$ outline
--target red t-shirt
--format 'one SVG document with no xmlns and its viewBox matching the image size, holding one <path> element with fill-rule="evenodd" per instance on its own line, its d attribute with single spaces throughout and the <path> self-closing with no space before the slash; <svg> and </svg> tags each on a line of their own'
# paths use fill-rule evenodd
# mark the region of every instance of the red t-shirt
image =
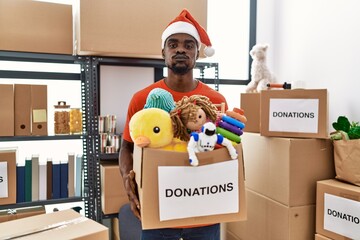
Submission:
<svg viewBox="0 0 360 240">
<path fill-rule="evenodd" d="M 129 128 L 129 122 L 132 116 L 137 112 L 143 109 L 146 102 L 147 97 L 150 91 L 155 88 L 161 88 L 166 90 L 171 93 L 173 97 L 175 102 L 179 101 L 185 96 L 200 95 L 207 96 L 213 104 L 218 104 L 225 103 L 227 108 L 227 104 L 226 100 L 223 95 L 218 92 L 207 85 L 199 81 L 197 87 L 193 90 L 189 92 L 178 92 L 171 90 L 165 83 L 163 79 L 139 91 L 134 94 L 129 104 L 128 110 L 127 117 L 123 133 L 122 138 L 127 141 L 132 142 L 130 135 Z"/>
</svg>

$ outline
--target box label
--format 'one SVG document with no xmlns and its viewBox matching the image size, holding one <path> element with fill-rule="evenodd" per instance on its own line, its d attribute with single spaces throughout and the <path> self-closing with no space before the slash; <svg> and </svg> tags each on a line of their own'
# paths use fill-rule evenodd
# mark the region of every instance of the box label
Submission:
<svg viewBox="0 0 360 240">
<path fill-rule="evenodd" d="M 46 109 L 34 109 L 33 112 L 33 121 L 34 123 L 38 123 L 47 122 L 47 113 Z"/>
<path fill-rule="evenodd" d="M 360 202 L 348 199 L 325 193 L 324 198 L 324 229 L 352 239 L 360 239 Z"/>
<path fill-rule="evenodd" d="M 220 214 L 235 213 L 239 212 L 239 193 L 238 170 L 238 160 L 230 160 L 219 163 L 217 163 L 196 167 L 188 166 L 184 167 L 180 166 L 158 166 L 159 192 L 159 201 L 160 221 L 210 215 Z"/>
<path fill-rule="evenodd" d="M 269 131 L 280 132 L 289 132 L 312 133 L 318 133 L 319 109 L 319 99 L 285 99 L 277 98 L 275 99 L 270 99 L 269 108 Z"/>
<path fill-rule="evenodd" d="M 0 162 L 0 198 L 7 198 L 8 196 L 8 184 L 7 167 L 7 162 Z"/>
</svg>

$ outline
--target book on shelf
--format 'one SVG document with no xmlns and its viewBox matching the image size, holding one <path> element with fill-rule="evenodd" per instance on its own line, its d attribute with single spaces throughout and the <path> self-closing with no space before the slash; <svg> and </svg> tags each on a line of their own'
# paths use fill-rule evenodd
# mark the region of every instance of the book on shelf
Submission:
<svg viewBox="0 0 360 240">
<path fill-rule="evenodd" d="M 47 163 L 43 161 L 40 161 L 39 164 L 39 200 L 47 200 Z"/>
<path fill-rule="evenodd" d="M 25 202 L 25 162 L 23 161 L 17 163 L 16 172 L 17 176 L 16 187 L 16 202 L 19 203 Z"/>
<path fill-rule="evenodd" d="M 31 201 L 38 201 L 39 199 L 39 155 L 37 154 L 33 154 L 31 158 L 32 171 L 31 175 L 32 177 L 32 189 L 31 193 L 32 193 Z"/>
<path fill-rule="evenodd" d="M 82 175 L 83 172 L 82 167 L 83 161 L 81 153 L 76 155 L 75 164 L 75 196 L 77 197 L 81 197 L 82 195 L 83 188 L 82 183 L 83 185 L 82 178 L 83 180 Z"/>
<path fill-rule="evenodd" d="M 68 198 L 68 170 L 69 172 L 68 165 L 68 159 L 65 159 L 60 161 L 60 198 Z"/>
<path fill-rule="evenodd" d="M 31 202 L 32 200 L 32 158 L 30 157 L 26 157 L 25 162 L 25 201 L 27 202 Z"/>
<path fill-rule="evenodd" d="M 82 154 L 68 153 L 67 158 L 60 161 L 48 157 L 45 162 L 38 154 L 34 154 L 30 157 L 27 157 L 22 161 L 17 162 L 14 168 L 16 180 L 15 184 L 16 189 L 14 188 L 16 192 L 16 203 L 28 202 L 73 197 L 81 197 L 83 190 L 83 158 Z"/>
<path fill-rule="evenodd" d="M 61 178 L 60 173 L 61 175 L 60 165 L 60 161 L 56 160 L 53 160 L 52 165 L 52 199 L 59 199 L 61 196 L 61 189 L 60 191 L 61 185 Z"/>
<path fill-rule="evenodd" d="M 75 173 L 75 153 L 68 153 L 68 196 L 70 197 L 74 197 L 75 195 L 75 183 L 74 179 Z"/>
<path fill-rule="evenodd" d="M 46 177 L 47 180 L 46 187 L 47 192 L 46 193 L 47 199 L 52 199 L 52 168 L 52 158 L 47 158 L 46 167 L 47 170 L 46 173 L 47 176 Z"/>
</svg>

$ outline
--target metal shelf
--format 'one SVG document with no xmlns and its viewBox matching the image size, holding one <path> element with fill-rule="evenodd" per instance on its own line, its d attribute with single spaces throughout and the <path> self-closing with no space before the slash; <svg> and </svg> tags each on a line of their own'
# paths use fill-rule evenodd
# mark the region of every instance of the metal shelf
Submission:
<svg viewBox="0 0 360 240">
<path fill-rule="evenodd" d="M 62 203 L 75 202 L 83 201 L 85 200 L 81 197 L 69 197 L 71 198 L 52 199 L 48 200 L 36 201 L 29 202 L 25 202 L 14 204 L 4 205 L 0 205 L 0 210 L 11 209 L 21 208 L 25 207 L 36 206 L 46 205 L 53 204 L 58 204 Z"/>
<path fill-rule="evenodd" d="M 94 107 L 94 102 L 98 100 L 92 96 L 97 88 L 92 85 L 93 81 L 89 74 L 91 71 L 91 59 L 88 57 L 80 57 L 67 55 L 55 54 L 27 53 L 22 52 L 0 51 L 0 60 L 9 61 L 41 62 L 48 63 L 80 64 L 81 72 L 76 74 L 70 73 L 44 72 L 32 72 L 10 71 L 0 71 L 0 78 L 10 78 L 12 79 L 19 78 L 32 80 L 33 79 L 77 80 L 81 81 L 81 103 L 83 123 L 83 132 L 86 134 L 76 135 L 64 135 L 42 136 L 26 136 L 0 137 L 0 142 L 9 141 L 36 141 L 49 140 L 53 141 L 77 139 L 82 140 L 83 146 L 83 184 L 84 188 L 82 197 L 74 197 L 58 199 L 51 199 L 43 201 L 26 202 L 22 203 L 7 205 L 0 205 L 0 209 L 16 208 L 48 204 L 66 203 L 68 202 L 83 201 L 85 206 L 84 212 L 86 216 L 94 220 L 98 220 L 97 214 L 99 207 L 93 203 L 98 204 L 97 197 L 93 194 L 99 191 L 93 190 L 96 186 L 97 182 L 93 181 L 99 167 L 93 164 L 94 160 L 92 154 L 94 150 L 93 145 L 94 140 L 92 126 L 95 121 L 95 114 L 92 110 Z"/>
<path fill-rule="evenodd" d="M 1 136 L 0 138 L 0 142 L 3 141 L 30 141 L 49 140 L 67 140 L 82 139 L 86 137 L 85 135 L 53 135 L 51 136 L 4 136 L 6 137 Z"/>
<path fill-rule="evenodd" d="M 119 154 L 120 153 L 112 153 L 108 154 L 103 153 L 99 154 L 99 156 L 100 160 L 118 160 Z"/>
</svg>

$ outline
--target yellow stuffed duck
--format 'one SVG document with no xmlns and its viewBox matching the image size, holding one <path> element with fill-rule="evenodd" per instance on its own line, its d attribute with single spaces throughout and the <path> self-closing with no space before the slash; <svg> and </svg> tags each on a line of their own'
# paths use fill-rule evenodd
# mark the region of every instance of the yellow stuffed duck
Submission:
<svg viewBox="0 0 360 240">
<path fill-rule="evenodd" d="M 147 108 L 139 111 L 132 116 L 129 123 L 130 135 L 135 145 L 142 147 L 159 148 L 157 149 L 185 152 L 187 151 L 187 143 L 180 140 L 174 137 L 172 123 L 169 112 L 159 108 Z"/>
</svg>

